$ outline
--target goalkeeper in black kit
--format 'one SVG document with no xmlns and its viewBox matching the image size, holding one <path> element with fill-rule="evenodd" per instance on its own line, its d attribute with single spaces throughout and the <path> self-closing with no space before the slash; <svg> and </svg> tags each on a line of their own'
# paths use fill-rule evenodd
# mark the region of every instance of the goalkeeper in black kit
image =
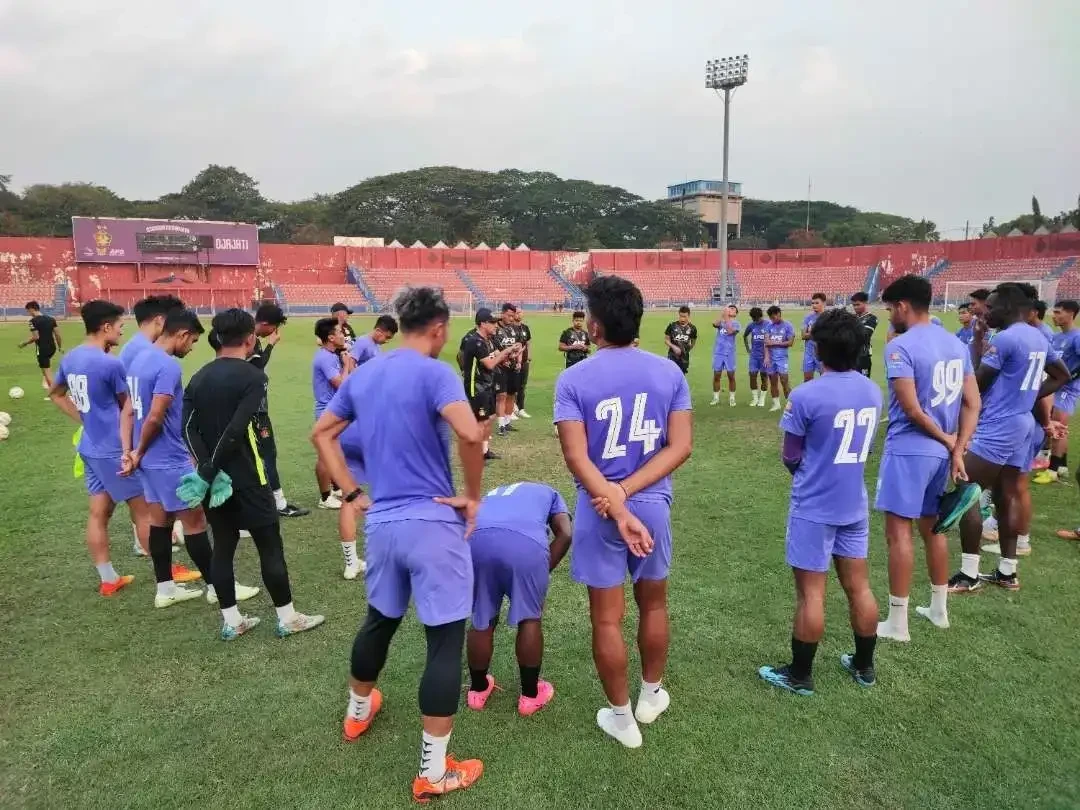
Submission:
<svg viewBox="0 0 1080 810">
<path fill-rule="evenodd" d="M 863 328 L 863 336 L 864 342 L 859 353 L 855 368 L 865 376 L 870 377 L 872 368 L 872 344 L 874 332 L 878 324 L 878 317 L 869 308 L 869 298 L 866 292 L 857 292 L 851 296 L 850 300 L 852 304 L 853 310 Z"/>
</svg>

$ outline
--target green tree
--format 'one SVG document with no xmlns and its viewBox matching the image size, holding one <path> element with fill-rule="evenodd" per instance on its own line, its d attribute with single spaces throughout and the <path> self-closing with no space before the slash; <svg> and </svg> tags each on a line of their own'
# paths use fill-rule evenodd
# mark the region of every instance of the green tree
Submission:
<svg viewBox="0 0 1080 810">
<path fill-rule="evenodd" d="M 255 179 L 233 167 L 225 167 L 212 164 L 198 174 L 174 196 L 167 195 L 161 199 L 166 205 L 174 204 L 177 215 L 220 221 L 261 223 L 267 215 L 267 202 L 263 197 Z"/>
<path fill-rule="evenodd" d="M 1031 200 L 1032 219 L 1035 228 L 1037 228 L 1045 222 L 1041 212 L 1041 207 L 1037 198 L 1034 194 Z"/>
<path fill-rule="evenodd" d="M 66 183 L 59 185 L 33 185 L 25 189 L 21 201 L 20 212 L 25 232 L 29 235 L 63 237 L 72 235 L 72 216 L 113 217 L 128 216 L 131 212 L 130 203 L 117 195 L 106 187 L 87 183 Z"/>
</svg>

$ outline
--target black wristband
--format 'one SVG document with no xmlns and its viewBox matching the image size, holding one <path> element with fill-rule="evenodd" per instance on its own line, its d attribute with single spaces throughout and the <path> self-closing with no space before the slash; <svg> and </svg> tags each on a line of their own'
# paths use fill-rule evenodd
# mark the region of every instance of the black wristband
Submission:
<svg viewBox="0 0 1080 810">
<path fill-rule="evenodd" d="M 363 493 L 362 487 L 358 487 L 344 497 L 344 502 L 348 503 L 352 503 L 360 497 Z"/>
</svg>

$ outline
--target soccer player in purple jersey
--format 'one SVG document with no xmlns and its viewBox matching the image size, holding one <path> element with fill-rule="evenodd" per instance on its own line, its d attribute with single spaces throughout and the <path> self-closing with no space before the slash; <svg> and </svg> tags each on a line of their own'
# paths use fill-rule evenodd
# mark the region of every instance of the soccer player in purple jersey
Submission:
<svg viewBox="0 0 1080 810">
<path fill-rule="evenodd" d="M 509 600 L 508 625 L 517 628 L 516 649 L 521 689 L 518 704 L 519 715 L 530 717 L 554 698 L 555 690 L 551 683 L 539 678 L 544 644 L 541 622 L 550 575 L 569 549 L 572 535 L 572 526 L 567 505 L 558 491 L 544 483 L 520 482 L 495 488 L 481 502 L 474 531 L 470 538 L 475 583 L 471 624 L 467 639 L 467 658 L 471 684 L 466 703 L 473 710 L 482 710 L 497 684 L 488 672 L 493 654 L 494 633 L 504 597 Z M 549 528 L 554 538 L 548 543 Z"/>
<path fill-rule="evenodd" d="M 1080 384 L 1077 380 L 1080 375 L 1080 331 L 1075 326 L 1075 320 L 1080 310 L 1080 303 L 1073 300 L 1062 300 L 1053 306 L 1052 319 L 1060 331 L 1051 337 L 1052 344 L 1061 357 L 1070 374 L 1070 381 L 1064 385 L 1054 395 L 1052 419 L 1066 426 L 1075 410 L 1080 390 Z M 1062 480 L 1068 476 L 1068 438 L 1059 438 L 1051 441 L 1048 468 L 1033 477 L 1035 483 L 1044 484 Z"/>
<path fill-rule="evenodd" d="M 979 577 L 979 559 L 982 519 L 978 506 L 972 507 L 961 519 L 962 567 L 949 581 L 949 593 L 967 593 L 978 589 L 984 580 L 1009 590 L 1018 590 L 1016 551 L 1017 535 L 1023 519 L 1019 507 L 1023 500 L 1023 477 L 1029 471 L 1036 452 L 1037 424 L 1056 435 L 1063 427 L 1051 421 L 1049 396 L 1069 380 L 1069 374 L 1061 360 L 1049 360 L 1050 347 L 1044 335 L 1025 321 L 1034 303 L 1019 284 L 1006 282 L 994 289 L 987 301 L 986 327 L 996 330 L 975 372 L 982 398 L 982 412 L 963 462 L 968 476 L 983 488 L 992 491 L 999 529 L 1001 560 L 992 574 Z"/>
<path fill-rule="evenodd" d="M 378 471 L 371 482 L 366 537 L 368 613 L 352 647 L 350 693 L 344 724 L 344 738 L 351 742 L 367 731 L 383 703 L 376 685 L 392 640 L 412 599 L 427 639 L 427 659 L 418 695 L 423 726 L 420 771 L 413 783 L 413 797 L 421 802 L 472 785 L 484 772 L 480 760 L 456 760 L 446 752 L 460 698 L 465 625 L 473 603 L 473 568 L 468 538 L 478 514 L 483 466 L 483 432 L 472 411 L 461 380 L 450 367 L 437 359 L 447 342 L 450 312 L 441 292 L 430 287 L 405 290 L 395 302 L 401 333 L 400 348 L 381 354 L 349 376 L 316 425 L 311 438 L 330 474 L 345 487 L 347 503 L 363 497 L 337 439 L 352 424 L 366 468 Z M 456 433 L 464 480 L 463 495 L 455 496 L 450 460 L 450 432 Z M 379 402 L 378 415 L 372 415 L 371 402 Z"/>
<path fill-rule="evenodd" d="M 743 343 L 748 355 L 749 382 L 752 395 L 751 407 L 765 407 L 767 384 L 767 370 L 765 359 L 766 332 L 769 322 L 765 320 L 762 310 L 758 307 L 754 307 L 749 310 L 750 321 L 743 332 Z"/>
<path fill-rule="evenodd" d="M 769 320 L 765 332 L 765 366 L 768 374 L 772 400 L 771 411 L 779 411 L 781 407 L 780 392 L 781 386 L 785 399 L 790 395 L 788 351 L 795 341 L 795 329 L 791 323 L 783 319 L 780 307 L 773 305 L 768 308 L 767 313 Z"/>
<path fill-rule="evenodd" d="M 963 450 L 974 432 L 980 407 L 980 398 L 967 346 L 941 327 L 929 323 L 929 309 L 932 299 L 932 284 L 925 276 L 905 275 L 888 286 L 882 294 L 896 337 L 887 345 L 885 361 L 889 388 L 889 423 L 878 478 L 875 508 L 885 513 L 885 533 L 889 550 L 889 614 L 877 627 L 877 637 L 909 642 L 908 606 L 914 558 L 912 524 L 914 520 L 925 545 L 931 589 L 930 607 L 917 606 L 917 613 L 943 629 L 949 626 L 947 607 L 949 556 L 946 535 L 934 532 L 940 500 L 950 479 L 964 481 Z M 966 500 L 976 504 L 979 494 L 978 487 L 966 487 Z"/>
<path fill-rule="evenodd" d="M 132 575 L 119 576 L 110 561 L 108 524 L 117 503 L 126 503 L 133 523 L 142 537 L 148 534 L 148 512 L 139 477 L 121 477 L 122 458 L 131 450 L 130 444 L 123 444 L 120 433 L 120 411 L 129 395 L 122 362 L 107 350 L 119 344 L 122 336 L 124 309 L 112 302 L 96 300 L 83 304 L 81 314 L 87 336 L 84 342 L 70 351 L 62 360 L 49 396 L 55 405 L 83 429 L 77 450 L 85 465 L 85 481 L 89 497 L 89 514 L 86 533 L 88 550 L 100 577 L 100 594 L 108 598 L 135 579 Z"/>
<path fill-rule="evenodd" d="M 631 346 L 639 332 L 643 309 L 642 293 L 630 281 L 614 276 L 595 278 L 585 290 L 589 313 L 587 328 L 598 351 L 590 358 L 564 371 L 556 382 L 554 415 L 563 455 L 579 489 L 570 570 L 574 580 L 588 587 L 594 660 L 609 706 L 599 710 L 595 719 L 602 730 L 630 749 L 643 744 L 638 722 L 650 725 L 669 706 L 670 696 L 661 686 L 669 645 L 667 583 L 672 553 L 670 514 L 672 496 L 671 475 L 690 455 L 693 438 L 690 391 L 679 365 Z M 639 613 L 638 643 L 642 664 L 641 689 L 635 712 L 631 712 L 627 652 L 621 629 L 625 612 L 624 582 L 629 573 Z"/>
<path fill-rule="evenodd" d="M 955 336 L 966 346 L 970 345 L 973 339 L 973 328 L 972 324 L 973 318 L 970 308 L 970 304 L 964 303 L 958 306 L 957 311 L 960 328 L 955 332 Z"/>
<path fill-rule="evenodd" d="M 714 347 L 713 368 L 713 395 L 710 405 L 718 405 L 724 372 L 728 378 L 729 406 L 734 407 L 736 403 L 736 338 L 740 330 L 740 325 L 737 319 L 738 307 L 730 303 L 725 309 L 724 315 L 712 324 L 717 331 Z"/>
<path fill-rule="evenodd" d="M 347 376 L 353 361 L 347 353 L 345 336 L 340 323 L 331 317 L 317 320 L 314 330 L 319 344 L 314 356 L 312 366 L 312 384 L 314 403 L 314 416 L 317 421 Z M 342 505 L 341 499 L 335 492 L 335 483 L 320 460 L 316 460 L 315 474 L 320 497 L 319 508 L 339 511 Z M 342 362 L 348 357 L 349 368 Z"/>
<path fill-rule="evenodd" d="M 814 343 L 811 336 L 812 327 L 825 308 L 826 298 L 824 293 L 817 292 L 812 295 L 811 310 L 804 318 L 802 326 L 802 338 L 804 342 L 804 350 L 802 366 L 805 383 L 813 379 L 815 372 L 821 373 L 821 366 L 815 353 Z"/>
<path fill-rule="evenodd" d="M 882 402 L 879 387 L 855 369 L 863 342 L 863 327 L 852 313 L 838 308 L 820 315 L 811 332 L 824 374 L 793 391 L 780 422 L 784 435 L 782 461 L 793 475 L 786 543 L 786 560 L 793 570 L 797 597 L 791 642 L 792 660 L 787 666 L 761 666 L 759 676 L 772 685 L 806 697 L 813 694 L 812 664 L 824 630 L 826 582 L 831 561 L 848 599 L 855 652 L 841 656 L 841 665 L 860 686 L 871 687 L 876 681 L 873 656 L 876 644 L 877 604 L 870 589 L 867 560 L 869 532 L 867 496 L 864 481 L 864 469 L 877 426 Z"/>
<path fill-rule="evenodd" d="M 391 340 L 397 334 L 398 328 L 396 320 L 391 315 L 381 315 L 376 321 L 375 325 L 371 332 L 356 338 L 349 352 L 357 367 L 380 354 L 381 347 Z"/>
</svg>

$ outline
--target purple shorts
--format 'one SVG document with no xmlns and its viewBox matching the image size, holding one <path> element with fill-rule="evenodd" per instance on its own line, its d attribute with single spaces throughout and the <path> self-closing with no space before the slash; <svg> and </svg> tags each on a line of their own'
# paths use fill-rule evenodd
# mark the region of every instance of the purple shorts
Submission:
<svg viewBox="0 0 1080 810">
<path fill-rule="evenodd" d="M 500 614 L 504 597 L 509 599 L 508 625 L 515 626 L 526 620 L 539 620 L 542 615 L 549 584 L 549 550 L 527 536 L 509 529 L 491 527 L 476 530 L 469 539 L 472 557 L 474 584 L 471 623 L 475 629 L 484 630 L 490 627 Z"/>
<path fill-rule="evenodd" d="M 766 373 L 770 375 L 782 374 L 785 375 L 789 373 L 789 361 L 787 357 L 780 359 L 772 359 L 767 365 L 765 369 Z"/>
<path fill-rule="evenodd" d="M 179 467 L 168 469 L 141 469 L 143 494 L 147 503 L 160 504 L 167 513 L 175 513 L 188 510 L 189 506 L 177 496 L 176 491 L 183 476 L 194 471 L 193 466 L 189 464 L 185 467 Z"/>
<path fill-rule="evenodd" d="M 1033 420 L 1032 432 L 1029 436 L 1030 445 L 1029 450 L 1029 455 L 1026 465 L 1019 469 L 1023 472 L 1030 472 L 1037 456 L 1041 452 L 1047 437 L 1046 431 L 1037 422 Z"/>
<path fill-rule="evenodd" d="M 931 456 L 911 455 L 895 455 L 887 452 L 882 459 L 879 470 L 874 508 L 878 511 L 891 513 L 906 518 L 915 519 L 937 515 L 940 498 L 948 484 L 950 463 L 948 459 Z"/>
<path fill-rule="evenodd" d="M 838 526 L 819 523 L 789 515 L 786 540 L 786 561 L 793 568 L 817 572 L 827 572 L 833 556 L 858 559 L 865 559 L 868 553 L 869 525 L 867 517 L 853 524 Z"/>
<path fill-rule="evenodd" d="M 818 361 L 816 355 L 816 349 L 804 353 L 802 364 L 802 370 L 804 373 L 811 372 L 816 372 L 820 373 L 822 370 L 822 366 Z"/>
<path fill-rule="evenodd" d="M 1054 394 L 1053 407 L 1070 416 L 1074 413 L 1077 402 L 1077 398 L 1076 393 L 1062 389 Z"/>
<path fill-rule="evenodd" d="M 367 565 L 365 578 L 369 604 L 387 617 L 400 618 L 406 613 L 411 596 L 420 622 L 426 626 L 437 626 L 466 619 L 470 616 L 473 594 L 473 570 L 470 547 L 464 536 L 464 524 L 407 519 L 367 525 L 364 557 Z"/>
<path fill-rule="evenodd" d="M 363 462 L 363 458 L 356 430 L 354 425 L 349 425 L 338 438 L 348 469 L 358 486 L 362 486 L 367 483 Z"/>
<path fill-rule="evenodd" d="M 714 356 L 713 361 L 713 368 L 714 372 L 734 372 L 737 370 L 735 357 L 720 357 Z"/>
<path fill-rule="evenodd" d="M 970 452 L 995 465 L 1013 467 L 1021 470 L 1030 469 L 1034 456 L 1031 451 L 1033 428 L 1038 427 L 1032 414 L 1028 412 L 1020 414 L 1001 420 L 997 420 L 990 424 L 980 421 L 970 445 Z"/>
<path fill-rule="evenodd" d="M 633 556 L 620 536 L 614 521 L 600 518 L 592 507 L 590 497 L 585 493 L 579 493 L 571 547 L 571 576 L 577 582 L 593 588 L 606 588 L 622 586 L 628 573 L 634 583 L 640 580 L 662 580 L 668 577 L 672 554 L 672 540 L 670 520 L 670 505 L 664 501 L 650 501 L 632 500 L 628 502 L 630 510 L 648 529 L 654 541 L 653 551 L 643 559 Z"/>
<path fill-rule="evenodd" d="M 122 503 L 143 495 L 142 479 L 139 470 L 129 477 L 120 477 L 121 458 L 83 458 L 85 469 L 85 482 L 89 495 L 94 496 L 106 492 L 114 503 Z"/>
<path fill-rule="evenodd" d="M 749 374 L 766 373 L 767 371 L 763 356 L 757 356 L 751 355 L 749 358 Z"/>
</svg>

